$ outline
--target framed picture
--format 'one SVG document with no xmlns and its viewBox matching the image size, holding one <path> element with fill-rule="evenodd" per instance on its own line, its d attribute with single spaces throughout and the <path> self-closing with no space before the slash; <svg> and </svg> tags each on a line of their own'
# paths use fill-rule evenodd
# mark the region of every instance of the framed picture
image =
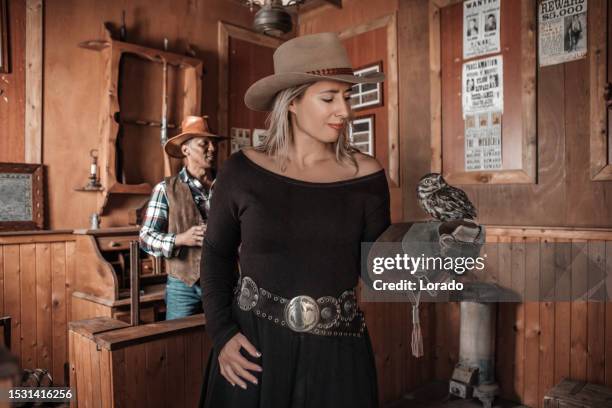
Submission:
<svg viewBox="0 0 612 408">
<path fill-rule="evenodd" d="M 265 129 L 254 129 L 252 133 L 252 145 L 253 147 L 257 147 L 264 144 L 267 136 L 266 132 L 268 131 Z"/>
<path fill-rule="evenodd" d="M 364 83 L 362 84 L 356 84 L 352 86 L 351 105 L 352 109 L 356 110 L 364 108 L 369 108 L 383 105 L 383 89 L 381 83 L 376 83 L 370 84 Z M 366 77 L 382 71 L 382 62 L 378 62 L 355 70 L 354 73 L 357 76 L 362 76 Z"/>
<path fill-rule="evenodd" d="M 244 147 L 252 146 L 251 133 L 251 129 L 237 128 L 231 128 L 230 137 L 231 145 L 231 154 L 240 150 Z"/>
<path fill-rule="evenodd" d="M 0 163 L 0 231 L 11 231 L 44 229 L 44 201 L 43 166 L 39 164 Z"/>
<path fill-rule="evenodd" d="M 9 71 L 8 41 L 8 13 L 7 4 L 8 0 L 0 0 L 0 73 L 8 73 Z"/>
<path fill-rule="evenodd" d="M 349 130 L 349 136 L 351 145 L 366 154 L 373 156 L 375 155 L 375 139 L 374 135 L 375 127 L 375 117 L 373 114 L 355 118 L 351 123 Z"/>
</svg>

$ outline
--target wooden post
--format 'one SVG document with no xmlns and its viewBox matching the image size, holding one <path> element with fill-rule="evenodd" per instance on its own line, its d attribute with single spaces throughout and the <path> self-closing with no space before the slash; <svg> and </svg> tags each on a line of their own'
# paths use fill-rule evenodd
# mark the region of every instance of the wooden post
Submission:
<svg viewBox="0 0 612 408">
<path fill-rule="evenodd" d="M 130 241 L 130 263 L 131 307 L 131 326 L 137 326 L 140 322 L 140 313 L 139 306 L 140 308 L 139 287 L 139 274 L 140 270 L 139 259 L 139 246 L 138 241 Z"/>
<path fill-rule="evenodd" d="M 26 23 L 25 72 L 26 91 L 25 124 L 25 162 L 37 164 L 42 162 L 42 112 L 43 46 L 43 0 L 26 0 Z"/>
</svg>

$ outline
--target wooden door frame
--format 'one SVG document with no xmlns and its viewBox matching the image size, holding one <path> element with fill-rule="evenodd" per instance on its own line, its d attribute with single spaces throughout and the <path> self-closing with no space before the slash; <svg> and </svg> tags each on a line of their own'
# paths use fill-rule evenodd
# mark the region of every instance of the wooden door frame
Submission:
<svg viewBox="0 0 612 408">
<path fill-rule="evenodd" d="M 232 37 L 255 44 L 272 48 L 276 48 L 286 40 L 283 39 L 264 35 L 249 30 L 223 21 L 218 21 L 218 44 L 219 68 L 218 97 L 219 101 L 217 114 L 219 134 L 229 136 L 229 127 L 228 118 L 229 103 L 228 99 L 229 93 L 229 38 Z M 228 153 L 229 151 L 229 142 L 228 144 Z"/>
<path fill-rule="evenodd" d="M 386 105 L 388 114 L 388 171 L 389 179 L 394 183 L 394 187 L 400 187 L 399 135 L 398 112 L 398 72 L 397 49 L 397 21 L 396 12 L 357 26 L 351 27 L 339 33 L 340 39 L 346 39 L 363 33 L 381 28 L 386 28 L 387 32 L 387 65 L 385 75 L 385 79 L 388 85 L 387 90 L 387 101 Z"/>
</svg>

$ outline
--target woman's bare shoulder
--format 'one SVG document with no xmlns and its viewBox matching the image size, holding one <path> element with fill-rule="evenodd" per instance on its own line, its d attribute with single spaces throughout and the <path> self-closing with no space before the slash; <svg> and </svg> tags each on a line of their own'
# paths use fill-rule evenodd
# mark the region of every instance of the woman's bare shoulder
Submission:
<svg viewBox="0 0 612 408">
<path fill-rule="evenodd" d="M 375 173 L 383 169 L 382 165 L 380 163 L 376 158 L 366 154 L 360 152 L 356 152 L 353 157 L 355 158 L 359 167 L 359 171 L 358 172 L 357 177 L 364 176 Z"/>
</svg>

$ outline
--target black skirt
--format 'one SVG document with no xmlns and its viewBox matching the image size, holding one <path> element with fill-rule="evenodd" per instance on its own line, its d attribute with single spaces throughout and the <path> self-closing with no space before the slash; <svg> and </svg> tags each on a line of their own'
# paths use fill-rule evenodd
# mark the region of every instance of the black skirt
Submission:
<svg viewBox="0 0 612 408">
<path fill-rule="evenodd" d="M 233 316 L 241 328 L 241 332 L 263 355 L 259 358 L 251 357 L 243 348 L 241 352 L 248 360 L 260 365 L 264 371 L 260 373 L 250 371 L 258 379 L 258 386 L 246 381 L 247 389 L 231 385 L 220 373 L 218 362 L 218 350 L 213 349 L 209 357 L 202 388 L 200 407 L 211 408 L 371 408 L 378 407 L 378 398 L 376 370 L 372 348 L 367 328 L 362 337 L 330 337 L 296 332 L 259 317 L 250 311 L 242 311 L 234 301 L 233 308 Z"/>
</svg>

